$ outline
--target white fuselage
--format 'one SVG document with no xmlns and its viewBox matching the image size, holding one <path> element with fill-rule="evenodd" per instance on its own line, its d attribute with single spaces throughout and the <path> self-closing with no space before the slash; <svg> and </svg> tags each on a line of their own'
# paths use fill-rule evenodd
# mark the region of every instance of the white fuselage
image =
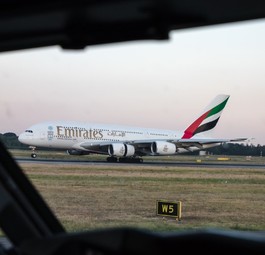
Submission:
<svg viewBox="0 0 265 255">
<path fill-rule="evenodd" d="M 46 122 L 34 125 L 33 125 L 19 136 L 19 140 L 25 144 L 33 146 L 46 147 L 64 149 L 69 149 L 76 148 L 77 144 L 84 142 L 89 142 L 92 144 L 118 142 L 156 140 L 163 140 L 180 138 L 181 133 L 177 133 L 176 131 L 169 130 L 155 129 L 141 128 L 125 126 L 114 125 L 94 124 L 82 122 Z"/>
</svg>

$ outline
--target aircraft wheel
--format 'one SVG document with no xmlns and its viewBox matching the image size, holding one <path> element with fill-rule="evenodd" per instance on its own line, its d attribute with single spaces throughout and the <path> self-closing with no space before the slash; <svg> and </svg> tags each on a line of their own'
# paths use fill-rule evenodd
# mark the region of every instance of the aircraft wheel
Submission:
<svg viewBox="0 0 265 255">
<path fill-rule="evenodd" d="M 127 157 L 129 158 L 124 157 L 123 158 L 119 158 L 119 162 L 122 163 L 142 163 L 143 161 L 143 159 L 141 158 L 131 158 Z"/>
<path fill-rule="evenodd" d="M 36 158 L 37 156 L 37 154 L 36 153 L 32 153 L 31 156 L 32 158 Z"/>
<path fill-rule="evenodd" d="M 119 162 L 121 163 L 125 161 L 124 160 L 123 158 L 119 158 Z"/>
<path fill-rule="evenodd" d="M 107 160 L 107 162 L 117 162 L 117 158 L 115 157 L 108 157 Z"/>
<path fill-rule="evenodd" d="M 135 158 L 133 162 L 138 163 L 143 163 L 143 159 L 141 158 Z"/>
</svg>

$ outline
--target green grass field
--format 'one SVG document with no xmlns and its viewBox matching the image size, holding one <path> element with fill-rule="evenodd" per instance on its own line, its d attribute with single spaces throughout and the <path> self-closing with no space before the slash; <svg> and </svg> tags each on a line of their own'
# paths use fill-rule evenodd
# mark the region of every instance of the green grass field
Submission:
<svg viewBox="0 0 265 255">
<path fill-rule="evenodd" d="M 245 168 L 207 168 L 199 167 L 153 166 L 118 164 L 100 165 L 56 164 L 52 165 L 40 164 L 36 163 L 19 163 L 23 170 L 42 195 L 68 231 L 90 230 L 99 228 L 129 226 L 161 231 L 181 230 L 203 228 L 218 228 L 248 230 L 265 230 L 265 169 Z M 174 218 L 156 215 L 156 200 L 177 201 L 182 201 L 182 217 L 180 222 Z M 204 160 L 214 160 L 209 158 L 189 157 L 185 156 L 178 159 L 191 161 Z M 228 159 L 243 162 L 250 159 L 242 157 Z M 251 162 L 258 162 L 264 165 L 263 158 L 251 159 Z M 22 157 L 14 150 L 13 155 Z M 60 154 L 51 157 L 61 157 Z M 165 157 L 166 161 L 172 158 Z"/>
</svg>

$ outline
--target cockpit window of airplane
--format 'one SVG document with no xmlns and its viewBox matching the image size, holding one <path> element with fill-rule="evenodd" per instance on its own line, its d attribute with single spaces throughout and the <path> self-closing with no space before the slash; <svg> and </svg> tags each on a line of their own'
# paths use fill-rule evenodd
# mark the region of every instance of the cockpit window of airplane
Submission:
<svg viewBox="0 0 265 255">
<path fill-rule="evenodd" d="M 0 114 L 1 118 L 0 137 L 18 164 L 49 206 L 67 232 L 72 232 L 117 227 L 132 227 L 154 231 L 179 231 L 191 229 L 206 228 L 256 231 L 265 230 L 265 182 L 264 169 L 265 165 L 264 110 L 261 104 L 264 100 L 265 68 L 264 34 L 265 20 L 252 21 L 175 31 L 170 33 L 170 40 L 161 41 L 135 42 L 93 46 L 78 51 L 63 49 L 56 46 L 24 50 L 1 54 L 0 67 L 1 73 Z"/>
</svg>

